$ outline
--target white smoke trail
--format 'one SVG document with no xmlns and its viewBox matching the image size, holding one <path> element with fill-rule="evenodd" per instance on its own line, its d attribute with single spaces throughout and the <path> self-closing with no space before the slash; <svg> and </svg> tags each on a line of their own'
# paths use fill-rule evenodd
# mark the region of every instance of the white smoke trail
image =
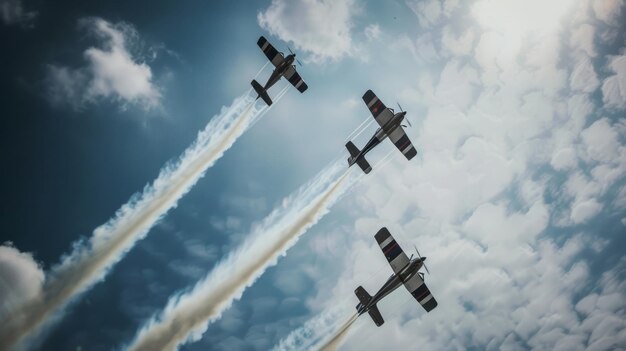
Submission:
<svg viewBox="0 0 626 351">
<path fill-rule="evenodd" d="M 95 229 L 91 237 L 75 244 L 71 253 L 63 257 L 61 263 L 52 269 L 40 296 L 26 303 L 5 319 L 0 327 L 0 350 L 27 347 L 25 337 L 35 340 L 43 328 L 61 315 L 64 308 L 79 295 L 104 278 L 106 274 L 132 247 L 136 242 L 144 237 L 152 226 L 162 218 L 168 210 L 176 206 L 177 202 L 203 175 L 207 168 L 211 167 L 247 128 L 264 114 L 269 109 L 264 105 L 258 108 L 252 95 L 246 94 L 234 100 L 232 106 L 222 108 L 220 114 L 212 118 L 204 130 L 200 131 L 196 140 L 177 161 L 166 165 L 152 184 L 145 187 L 142 193 L 134 195 L 127 204 L 123 205 L 111 220 Z"/>
<path fill-rule="evenodd" d="M 356 313 L 340 325 L 335 334 L 331 336 L 328 340 L 323 341 L 320 346 L 314 346 L 312 349 L 324 351 L 335 351 L 341 344 L 344 339 L 347 335 L 351 327 L 357 319 L 359 315 Z"/>
<path fill-rule="evenodd" d="M 189 292 L 172 297 L 165 308 L 158 316 L 154 316 L 138 333 L 127 350 L 176 350 L 182 343 L 198 340 L 206 330 L 211 322 L 217 319 L 236 300 L 240 298 L 246 288 L 250 286 L 292 246 L 303 233 L 327 213 L 331 207 L 352 183 L 344 162 L 338 160 L 322 171 L 310 182 L 282 201 L 281 206 L 277 208 L 264 220 L 253 228 L 252 232 L 244 242 L 217 266 Z"/>
<path fill-rule="evenodd" d="M 361 134 L 374 122 L 374 118 L 370 116 L 368 116 L 351 134 L 343 141 L 345 142 L 349 141 L 349 140 L 357 138 Z"/>
<path fill-rule="evenodd" d="M 304 325 L 293 331 L 287 336 L 279 341 L 279 343 L 271 350 L 278 351 L 314 350 L 314 345 L 322 343 L 327 339 L 329 335 L 334 335 L 340 328 L 340 322 L 345 316 L 354 311 L 354 308 L 344 303 L 339 303 L 332 308 L 325 310 L 321 313 L 313 318 L 307 321 Z"/>
</svg>

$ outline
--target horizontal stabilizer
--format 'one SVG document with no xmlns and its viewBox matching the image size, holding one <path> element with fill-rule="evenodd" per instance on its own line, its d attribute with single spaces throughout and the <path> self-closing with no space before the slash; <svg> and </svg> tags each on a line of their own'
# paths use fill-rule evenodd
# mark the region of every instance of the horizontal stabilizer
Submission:
<svg viewBox="0 0 626 351">
<path fill-rule="evenodd" d="M 368 304 L 371 299 L 371 297 L 367 291 L 361 286 L 360 286 L 355 289 L 355 293 L 361 304 L 365 305 L 364 306 Z"/>
<path fill-rule="evenodd" d="M 268 106 L 272 106 L 272 101 L 269 96 L 266 90 L 255 80 L 254 79 L 251 83 L 255 91 L 258 95 L 257 100 L 260 96 Z"/>
<path fill-rule="evenodd" d="M 366 174 L 371 173 L 369 172 L 373 169 L 363 155 L 357 162 L 357 163 L 359 166 L 363 171 Z"/>
<path fill-rule="evenodd" d="M 348 142 L 346 145 L 346 147 L 349 152 L 351 156 L 351 157 L 355 157 L 360 151 L 353 143 L 352 141 L 348 141 Z"/>
<path fill-rule="evenodd" d="M 369 308 L 368 312 L 370 316 L 376 325 L 378 327 L 380 327 L 383 323 L 384 325 L 384 321 L 381 314 L 376 305 L 374 305 Z"/>
<path fill-rule="evenodd" d="M 370 165 L 367 161 L 363 155 L 359 157 L 358 157 L 355 162 L 355 157 L 359 156 L 360 150 L 351 142 L 353 141 L 349 141 L 346 145 L 346 147 L 351 155 L 348 159 L 349 166 L 351 166 L 356 162 L 363 171 L 367 175 L 372 169 Z"/>
</svg>

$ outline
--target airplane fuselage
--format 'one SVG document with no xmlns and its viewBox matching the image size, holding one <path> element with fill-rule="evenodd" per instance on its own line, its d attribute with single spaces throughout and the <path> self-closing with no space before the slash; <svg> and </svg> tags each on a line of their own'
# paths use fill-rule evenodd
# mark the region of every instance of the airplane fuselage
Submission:
<svg viewBox="0 0 626 351">
<path fill-rule="evenodd" d="M 423 265 L 423 259 L 417 258 L 412 260 L 397 274 L 392 274 L 390 277 L 366 305 L 360 303 L 357 307 L 359 315 L 367 312 L 369 308 L 376 305 L 381 300 L 415 275 Z"/>
<path fill-rule="evenodd" d="M 284 58 L 282 62 L 278 64 L 270 76 L 267 82 L 264 87 L 265 91 L 266 90 L 273 86 L 277 82 L 278 82 L 285 72 L 293 63 L 295 59 L 295 54 L 291 54 Z"/>
<path fill-rule="evenodd" d="M 383 141 L 384 139 L 388 137 L 390 133 L 400 126 L 407 112 L 400 112 L 395 114 L 386 124 L 379 128 L 377 130 L 371 138 L 356 156 L 351 159 L 350 165 L 356 163 L 359 159 L 363 157 L 370 151 Z"/>
</svg>

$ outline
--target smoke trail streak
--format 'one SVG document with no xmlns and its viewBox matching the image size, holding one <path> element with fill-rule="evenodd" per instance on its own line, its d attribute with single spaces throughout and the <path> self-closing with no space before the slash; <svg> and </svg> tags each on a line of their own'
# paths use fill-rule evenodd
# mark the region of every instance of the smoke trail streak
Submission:
<svg viewBox="0 0 626 351">
<path fill-rule="evenodd" d="M 397 151 L 398 150 L 394 149 L 390 151 L 380 160 L 372 167 L 372 172 L 370 172 L 369 177 L 371 178 L 387 165 L 390 162 L 394 159 L 397 154 Z M 367 175 L 363 172 L 358 175 L 356 180 L 354 182 L 358 182 Z"/>
<path fill-rule="evenodd" d="M 246 129 L 253 122 L 267 112 L 268 107 L 257 108 L 253 96 L 246 94 L 234 100 L 232 106 L 222 108 L 221 112 L 208 123 L 204 130 L 200 131 L 196 140 L 177 161 L 166 165 L 152 184 L 145 187 L 142 193 L 134 195 L 127 204 L 123 205 L 107 223 L 95 229 L 91 238 L 75 243 L 71 253 L 63 257 L 61 263 L 52 269 L 40 296 L 22 306 L 4 321 L 0 331 L 0 349 L 5 350 L 14 347 L 27 348 L 25 336 L 36 339 L 44 328 L 60 317 L 64 308 L 79 295 L 104 278 L 106 274 L 132 247 L 136 242 L 144 237 L 152 226 L 162 218 L 168 210 L 176 206 L 177 202 L 203 175 L 207 168 L 213 165 Z"/>
<path fill-rule="evenodd" d="M 253 80 L 255 80 L 265 69 L 268 65 L 269 65 L 270 61 L 267 61 L 259 71 L 254 75 Z M 253 89 L 251 86 L 250 87 L 247 92 L 248 95 L 252 93 Z"/>
<path fill-rule="evenodd" d="M 256 79 L 263 71 L 269 64 L 271 62 L 267 61 L 262 67 L 255 75 L 253 78 L 254 79 Z"/>
<path fill-rule="evenodd" d="M 292 246 L 304 232 L 322 218 L 352 183 L 343 161 L 337 160 L 327 167 L 308 183 L 282 201 L 282 205 L 274 210 L 266 219 L 254 227 L 249 237 L 235 250 L 215 267 L 204 279 L 197 283 L 193 289 L 181 295 L 173 296 L 160 314 L 152 318 L 138 333 L 127 350 L 176 350 L 181 343 L 198 340 L 206 330 L 209 324 L 218 318 L 233 302 L 241 297 L 245 289 L 250 286 Z"/>
<path fill-rule="evenodd" d="M 394 149 L 390 151 L 374 165 L 377 169 L 382 169 L 398 154 L 398 150 Z"/>
<path fill-rule="evenodd" d="M 356 138 L 366 130 L 374 121 L 374 119 L 368 116 L 348 137 L 343 141 L 346 142 L 352 139 Z"/>
<path fill-rule="evenodd" d="M 345 141 L 347 141 L 351 139 L 352 137 L 356 132 L 361 130 L 361 128 L 365 128 L 364 126 L 373 120 L 367 116 L 358 127 L 350 134 L 346 137 Z"/>
<path fill-rule="evenodd" d="M 359 315 L 355 313 L 339 327 L 337 333 L 330 338 L 329 340 L 324 342 L 321 346 L 317 347 L 317 346 L 312 349 L 317 349 L 323 351 L 335 351 L 341 344 L 341 343 L 349 331 L 351 327 L 357 319 Z"/>
<path fill-rule="evenodd" d="M 274 104 L 267 108 L 270 109 L 274 106 L 276 102 L 280 101 L 286 94 L 290 89 L 291 86 L 288 82 L 279 92 L 274 99 Z M 250 127 L 252 127 L 261 119 L 256 119 L 251 123 Z M 252 91 L 251 89 L 250 92 Z"/>
<path fill-rule="evenodd" d="M 278 351 L 313 350 L 313 345 L 320 344 L 340 329 L 338 322 L 342 320 L 348 313 L 353 313 L 354 309 L 346 303 L 334 304 L 334 307 L 325 310 L 320 314 L 309 320 L 302 326 L 293 331 L 287 336 L 279 341 L 279 343 L 271 350 Z"/>
</svg>

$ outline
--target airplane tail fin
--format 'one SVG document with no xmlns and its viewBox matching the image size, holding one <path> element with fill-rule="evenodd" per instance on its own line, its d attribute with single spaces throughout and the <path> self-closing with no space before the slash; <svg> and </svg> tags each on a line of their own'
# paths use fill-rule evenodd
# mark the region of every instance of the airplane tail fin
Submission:
<svg viewBox="0 0 626 351">
<path fill-rule="evenodd" d="M 360 286 L 355 289 L 355 293 L 361 304 L 357 305 L 357 310 L 360 305 L 365 306 L 366 306 L 372 298 L 366 290 L 361 286 Z"/>
<path fill-rule="evenodd" d="M 268 106 L 272 106 L 272 101 L 269 96 L 266 90 L 255 80 L 254 79 L 251 83 L 251 84 L 255 91 L 258 95 L 257 100 L 260 96 Z"/>
<path fill-rule="evenodd" d="M 346 145 L 346 147 L 351 155 L 348 159 L 349 166 L 353 165 L 356 162 L 363 171 L 367 175 L 372 169 L 370 165 L 367 161 L 364 156 L 362 156 L 355 161 L 355 159 L 359 153 L 361 151 L 351 142 L 353 141 L 349 141 Z"/>
<path fill-rule="evenodd" d="M 359 314 L 364 313 L 368 303 L 370 302 L 372 298 L 366 290 L 362 286 L 356 287 L 355 293 L 360 302 L 356 307 Z M 376 305 L 374 305 L 369 307 L 367 311 L 370 316 L 374 322 L 378 327 L 382 325 L 384 321 L 381 314 Z"/>
<path fill-rule="evenodd" d="M 378 327 L 380 327 L 383 323 L 384 325 L 384 320 L 378 309 L 376 305 L 373 305 L 368 311 L 368 312 L 370 316 L 376 325 Z"/>
</svg>

